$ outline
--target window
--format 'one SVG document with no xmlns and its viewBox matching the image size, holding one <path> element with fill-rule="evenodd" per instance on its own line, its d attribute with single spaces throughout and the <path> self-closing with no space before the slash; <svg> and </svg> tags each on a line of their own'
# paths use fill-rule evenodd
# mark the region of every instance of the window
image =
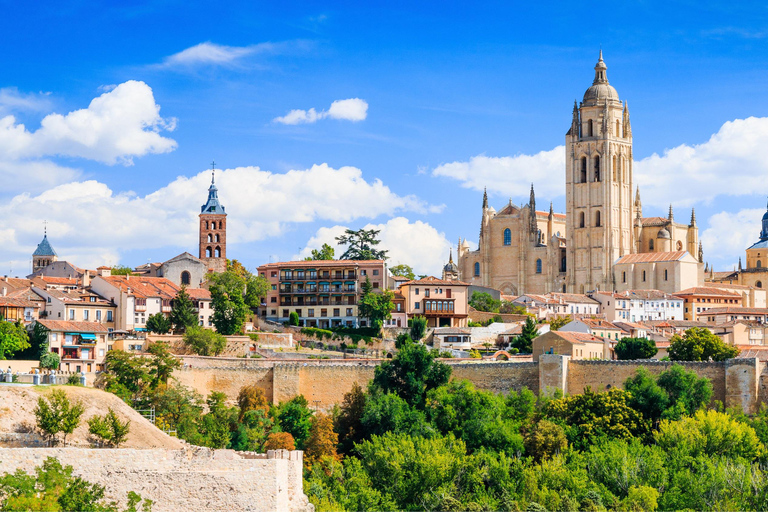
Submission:
<svg viewBox="0 0 768 512">
<path fill-rule="evenodd" d="M 215 252 L 215 256 L 216 258 L 220 258 L 221 256 L 221 251 L 220 247 L 216 247 Z"/>
<path fill-rule="evenodd" d="M 277 297 L 271 297 L 270 299 L 270 303 L 276 303 L 277 301 Z"/>
<path fill-rule="evenodd" d="M 277 290 L 277 286 L 276 284 L 272 284 L 271 287 L 272 290 Z"/>
<path fill-rule="evenodd" d="M 282 316 L 285 318 L 288 318 L 290 315 L 290 313 L 288 309 L 284 309 L 282 312 Z"/>
<path fill-rule="evenodd" d="M 220 236 L 221 235 L 217 234 L 215 236 L 215 242 L 218 243 L 220 242 Z"/>
<path fill-rule="evenodd" d="M 207 258 L 211 258 L 212 256 L 212 249 L 211 247 L 207 247 L 205 253 Z"/>
<path fill-rule="evenodd" d="M 419 295 L 419 292 L 420 294 L 419 288 L 415 288 L 415 295 Z"/>
<path fill-rule="evenodd" d="M 88 321 L 89 319 L 89 310 L 85 309 L 83 312 L 83 319 L 84 321 Z"/>
<path fill-rule="evenodd" d="M 333 311 L 333 316 L 335 317 L 339 317 L 340 315 L 340 308 L 334 308 Z"/>
<path fill-rule="evenodd" d="M 601 212 L 597 210 L 596 215 L 595 226 L 598 227 L 602 226 L 601 225 Z"/>
<path fill-rule="evenodd" d="M 419 310 L 420 308 L 420 301 L 419 303 L 418 301 L 414 303 L 414 309 Z"/>
<path fill-rule="evenodd" d="M 212 234 L 208 234 L 207 237 L 207 242 L 209 243 L 213 242 L 213 238 Z"/>
<path fill-rule="evenodd" d="M 374 280 L 372 288 L 374 289 L 378 289 L 379 287 L 379 282 L 375 281 Z"/>
<path fill-rule="evenodd" d="M 367 270 L 363 270 L 365 269 L 361 270 L 361 275 L 363 276 L 367 275 Z"/>
<path fill-rule="evenodd" d="M 307 312 L 307 316 L 311 318 L 312 317 L 314 317 L 314 309 L 308 309 Z"/>
<path fill-rule="evenodd" d="M 181 274 L 181 284 L 184 285 L 190 285 L 191 281 L 191 276 L 190 272 L 184 270 Z"/>
<path fill-rule="evenodd" d="M 350 317 L 353 316 L 353 308 L 346 308 L 346 316 Z"/>
<path fill-rule="evenodd" d="M 594 181 L 597 182 L 601 181 L 600 170 L 600 157 L 596 155 L 594 162 Z"/>
<path fill-rule="evenodd" d="M 756 264 L 757 268 L 761 268 L 762 267 L 761 260 L 757 260 Z"/>
<path fill-rule="evenodd" d="M 480 276 L 480 266 L 479 262 L 476 262 L 474 265 L 474 275 L 476 276 Z"/>
<path fill-rule="evenodd" d="M 97 322 L 101 322 L 102 318 L 102 312 L 101 310 L 97 310 L 96 313 L 96 320 Z"/>
<path fill-rule="evenodd" d="M 452 290 L 450 289 L 446 289 L 446 298 L 450 299 L 451 298 L 451 294 Z"/>
<path fill-rule="evenodd" d="M 75 320 L 75 311 L 74 309 L 70 309 L 69 312 L 69 319 L 71 320 Z"/>
<path fill-rule="evenodd" d="M 652 238 L 650 241 L 649 239 L 649 250 L 652 251 L 654 250 L 654 242 Z"/>
<path fill-rule="evenodd" d="M 580 228 L 584 228 L 585 226 L 585 214 L 584 212 L 580 212 L 579 217 L 579 226 Z"/>
<path fill-rule="evenodd" d="M 761 281 L 757 281 L 755 284 L 756 287 L 758 288 L 762 288 L 762 283 Z"/>
<path fill-rule="evenodd" d="M 112 322 L 113 320 L 113 312 L 112 310 L 108 310 L 107 312 L 106 321 L 108 322 Z"/>
<path fill-rule="evenodd" d="M 581 168 L 580 170 L 581 178 L 578 182 L 585 183 L 587 182 L 587 161 L 586 157 L 582 157 L 581 160 Z"/>
<path fill-rule="evenodd" d="M 622 272 L 622 282 L 625 283 L 626 283 L 626 272 Z"/>
<path fill-rule="evenodd" d="M 373 275 L 375 276 L 379 275 L 379 271 L 378 269 L 374 269 L 373 271 Z"/>
<path fill-rule="evenodd" d="M 503 243 L 506 247 L 507 246 L 511 245 L 511 230 L 508 228 L 506 228 L 503 233 Z"/>
<path fill-rule="evenodd" d="M 620 135 L 620 124 L 618 119 L 617 118 L 615 125 L 615 133 L 616 137 L 619 137 Z"/>
<path fill-rule="evenodd" d="M 536 273 L 540 274 L 541 272 L 542 274 L 542 261 L 541 259 L 537 259 L 536 262 Z"/>
<path fill-rule="evenodd" d="M 668 279 L 668 270 L 665 269 L 664 272 L 664 280 L 667 281 Z"/>
<path fill-rule="evenodd" d="M 646 282 L 646 272 L 644 269 L 642 272 L 642 281 Z"/>
<path fill-rule="evenodd" d="M 588 137 L 592 137 L 593 135 L 593 120 L 589 119 L 587 123 L 587 135 Z"/>
</svg>

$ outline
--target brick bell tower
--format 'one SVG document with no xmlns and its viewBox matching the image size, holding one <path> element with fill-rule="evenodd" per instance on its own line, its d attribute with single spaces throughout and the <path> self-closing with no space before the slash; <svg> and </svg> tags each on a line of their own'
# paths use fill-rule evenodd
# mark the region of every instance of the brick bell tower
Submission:
<svg viewBox="0 0 768 512">
<path fill-rule="evenodd" d="M 212 170 L 212 180 L 209 188 L 207 201 L 201 208 L 199 231 L 199 258 L 206 263 L 211 271 L 220 273 L 226 271 L 226 214 L 224 206 L 218 200 L 218 190 L 215 184 L 215 163 Z"/>
</svg>

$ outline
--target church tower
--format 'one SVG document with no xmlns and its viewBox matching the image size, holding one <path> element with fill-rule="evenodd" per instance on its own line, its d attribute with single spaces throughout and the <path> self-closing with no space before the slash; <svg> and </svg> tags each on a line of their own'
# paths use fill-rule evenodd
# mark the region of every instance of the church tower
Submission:
<svg viewBox="0 0 768 512">
<path fill-rule="evenodd" d="M 601 51 L 596 65 L 594 82 L 587 90 L 580 104 L 574 103 L 572 124 L 566 135 L 566 230 L 568 234 L 567 251 L 567 290 L 573 293 L 583 293 L 593 290 L 614 290 L 612 266 L 619 257 L 634 252 L 634 205 L 632 199 L 632 135 L 627 104 L 620 101 L 617 91 L 609 84 Z"/>
<path fill-rule="evenodd" d="M 44 268 L 48 265 L 58 260 L 57 254 L 47 239 L 47 226 L 44 233 L 44 237 L 33 253 L 32 260 L 32 271 L 33 273 Z"/>
<path fill-rule="evenodd" d="M 199 258 L 207 264 L 209 269 L 215 272 L 226 272 L 226 214 L 224 206 L 220 204 L 218 197 L 218 190 L 215 184 L 215 176 L 212 170 L 212 180 L 209 188 L 207 201 L 201 208 L 201 213 L 199 217 Z"/>
</svg>

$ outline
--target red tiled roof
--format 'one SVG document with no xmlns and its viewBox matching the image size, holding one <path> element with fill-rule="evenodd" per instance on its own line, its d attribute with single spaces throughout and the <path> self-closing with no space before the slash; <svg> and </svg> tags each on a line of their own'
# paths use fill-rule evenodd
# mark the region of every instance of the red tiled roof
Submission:
<svg viewBox="0 0 768 512">
<path fill-rule="evenodd" d="M 211 295 L 209 290 L 200 288 L 187 288 L 186 291 L 190 298 L 198 300 L 211 300 Z"/>
<path fill-rule="evenodd" d="M 723 307 L 719 308 L 711 308 L 699 314 L 703 316 L 721 314 L 729 314 L 752 315 L 768 315 L 768 308 L 759 308 L 737 307 Z"/>
<path fill-rule="evenodd" d="M 430 286 L 434 285 L 453 286 L 469 286 L 469 284 L 464 282 L 458 281 L 443 280 L 432 276 L 430 276 L 418 280 L 414 280 L 405 282 L 401 284 L 401 286 L 412 285 L 421 285 Z"/>
<path fill-rule="evenodd" d="M 643 263 L 654 262 L 676 261 L 682 259 L 687 253 L 687 251 L 673 251 L 671 252 L 660 252 L 640 253 L 630 254 L 623 256 L 616 261 L 616 264 Z"/>
<path fill-rule="evenodd" d="M 130 289 L 130 294 L 136 297 L 146 298 L 155 297 L 163 299 L 173 299 L 177 294 L 180 288 L 177 285 L 165 278 L 159 277 L 129 276 L 104 276 L 99 279 L 103 279 L 119 289 L 126 292 Z"/>
<path fill-rule="evenodd" d="M 598 329 L 621 330 L 617 325 L 602 319 L 587 318 L 583 318 L 579 320 L 593 329 L 598 328 Z"/>
<path fill-rule="evenodd" d="M 602 339 L 596 337 L 587 333 L 572 332 L 558 331 L 551 331 L 556 335 L 567 341 L 571 343 L 582 344 L 588 342 L 598 342 L 602 343 Z"/>
<path fill-rule="evenodd" d="M 5 307 L 22 307 L 37 308 L 41 307 L 41 305 L 26 299 L 18 297 L 9 297 L 0 297 L 0 306 Z"/>
<path fill-rule="evenodd" d="M 94 332 L 108 332 L 108 329 L 98 322 L 82 322 L 70 321 L 48 320 L 38 320 L 43 326 L 53 331 L 76 332 L 85 332 L 89 333 Z"/>
<path fill-rule="evenodd" d="M 51 284 L 72 285 L 77 286 L 80 282 L 80 280 L 75 278 L 54 277 L 50 276 L 39 276 L 35 279 L 39 279 L 46 283 Z"/>
<path fill-rule="evenodd" d="M 741 298 L 740 294 L 716 288 L 708 287 L 693 287 L 681 291 L 675 292 L 675 296 L 688 295 L 698 295 L 713 296 L 730 297 L 734 298 L 736 297 Z"/>
<path fill-rule="evenodd" d="M 552 292 L 547 295 L 556 301 L 561 301 L 565 303 L 579 303 L 581 304 L 586 303 L 599 304 L 599 302 L 586 295 L 581 294 L 563 293 L 556 292 Z"/>
<path fill-rule="evenodd" d="M 379 264 L 383 264 L 384 260 L 302 260 L 300 261 L 276 262 L 262 265 L 258 267 L 259 269 L 266 268 L 299 267 L 309 268 L 316 267 L 345 267 L 343 268 L 353 267 L 361 265 L 368 266 Z"/>
<path fill-rule="evenodd" d="M 616 294 L 616 298 L 622 298 L 627 299 L 638 298 L 646 300 L 654 300 L 677 299 L 679 298 L 670 294 L 657 290 L 648 289 L 650 290 L 627 290 Z"/>
</svg>

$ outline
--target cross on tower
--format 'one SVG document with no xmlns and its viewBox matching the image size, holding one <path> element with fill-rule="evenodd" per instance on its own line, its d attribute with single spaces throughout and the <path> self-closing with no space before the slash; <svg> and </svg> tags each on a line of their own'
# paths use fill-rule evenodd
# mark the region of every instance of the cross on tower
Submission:
<svg viewBox="0 0 768 512">
<path fill-rule="evenodd" d="M 214 184 L 215 174 L 215 161 L 212 161 L 211 165 L 212 167 L 212 184 Z"/>
<path fill-rule="evenodd" d="M 47 236 L 47 220 L 44 220 L 44 235 Z"/>
</svg>

